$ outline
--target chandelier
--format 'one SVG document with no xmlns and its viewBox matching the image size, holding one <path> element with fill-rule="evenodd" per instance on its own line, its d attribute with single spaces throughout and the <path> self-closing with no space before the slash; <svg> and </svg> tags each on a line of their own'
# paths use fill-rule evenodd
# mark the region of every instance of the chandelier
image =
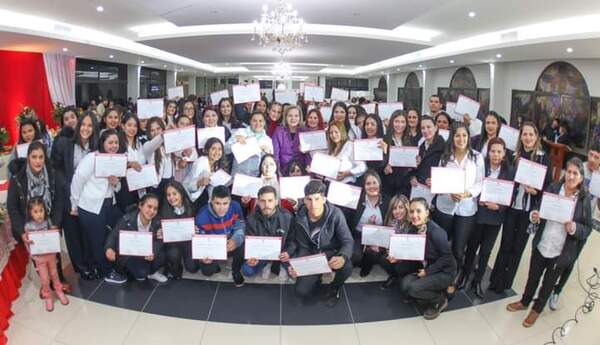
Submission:
<svg viewBox="0 0 600 345">
<path fill-rule="evenodd" d="M 275 64 L 273 68 L 272 73 L 276 78 L 278 80 L 284 80 L 289 78 L 292 73 L 292 69 L 289 63 L 281 62 L 276 64 Z"/>
<path fill-rule="evenodd" d="M 293 9 L 292 5 L 284 0 L 276 0 L 275 5 L 270 9 L 268 5 L 263 5 L 261 18 L 260 22 L 254 21 L 254 33 L 252 37 L 253 42 L 258 35 L 259 42 L 259 46 L 263 47 L 272 45 L 272 49 L 282 55 L 282 56 L 294 49 L 300 47 L 307 42 L 307 38 L 303 30 L 303 19 L 298 17 L 298 12 Z"/>
</svg>

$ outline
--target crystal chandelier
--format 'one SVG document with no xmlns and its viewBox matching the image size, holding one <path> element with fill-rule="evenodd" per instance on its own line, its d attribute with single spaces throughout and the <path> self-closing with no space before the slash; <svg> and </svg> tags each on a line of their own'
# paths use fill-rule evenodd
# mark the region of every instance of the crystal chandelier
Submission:
<svg viewBox="0 0 600 345">
<path fill-rule="evenodd" d="M 289 78 L 292 73 L 292 70 L 290 64 L 284 62 L 280 62 L 280 63 L 275 64 L 273 68 L 272 73 L 276 78 L 278 80 L 284 80 Z"/>
<path fill-rule="evenodd" d="M 270 9 L 267 5 L 263 5 L 262 9 L 263 11 L 260 22 L 254 21 L 254 33 L 252 37 L 253 42 L 258 35 L 259 42 L 259 46 L 272 46 L 272 50 L 276 51 L 283 56 L 290 51 L 301 46 L 308 41 L 303 29 L 303 19 L 298 17 L 298 12 L 293 9 L 292 5 L 284 0 L 276 0 L 275 5 Z"/>
</svg>

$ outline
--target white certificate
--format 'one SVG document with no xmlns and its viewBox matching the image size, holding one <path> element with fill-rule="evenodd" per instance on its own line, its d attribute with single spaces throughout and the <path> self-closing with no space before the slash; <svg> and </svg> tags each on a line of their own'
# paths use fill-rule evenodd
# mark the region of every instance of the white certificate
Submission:
<svg viewBox="0 0 600 345">
<path fill-rule="evenodd" d="M 148 119 L 152 117 L 160 117 L 162 118 L 164 110 L 164 103 L 162 97 L 157 99 L 139 99 L 137 102 L 137 114 L 139 119 Z"/>
<path fill-rule="evenodd" d="M 157 173 L 155 167 L 152 163 L 151 165 L 143 165 L 141 171 L 139 172 L 134 169 L 127 169 L 126 174 L 126 178 L 129 191 L 133 191 L 142 189 L 147 187 L 156 186 L 159 184 Z"/>
<path fill-rule="evenodd" d="M 162 234 L 164 244 L 165 243 L 176 242 L 191 241 L 192 237 L 195 233 L 195 223 L 194 218 L 184 218 L 180 219 L 165 219 L 161 220 Z"/>
<path fill-rule="evenodd" d="M 27 158 L 28 146 L 29 148 L 30 143 L 23 143 L 25 144 L 21 144 L 17 145 L 17 158 Z"/>
<path fill-rule="evenodd" d="M 264 184 L 261 178 L 257 177 L 250 176 L 237 173 L 239 174 L 235 174 L 233 182 L 232 193 L 233 195 L 237 195 L 243 197 L 248 196 L 253 198 L 257 198 L 258 191 Z"/>
<path fill-rule="evenodd" d="M 153 236 L 152 232 L 138 231 L 129 231 L 119 230 L 119 255 L 124 256 L 142 256 L 144 257 L 153 255 Z"/>
<path fill-rule="evenodd" d="M 304 88 L 304 99 L 305 101 L 322 102 L 324 99 L 325 91 L 323 87 L 317 86 L 309 86 L 305 85 Z"/>
<path fill-rule="evenodd" d="M 226 89 L 210 93 L 211 103 L 214 105 L 218 105 L 218 104 L 222 98 L 229 98 L 229 91 Z"/>
<path fill-rule="evenodd" d="M 249 84 L 247 85 L 237 85 L 233 86 L 233 96 L 235 104 L 239 104 L 251 102 L 256 102 L 260 100 L 260 88 L 259 84 Z"/>
<path fill-rule="evenodd" d="M 380 117 L 382 120 L 389 119 L 395 110 L 403 110 L 403 103 L 401 102 L 394 102 L 392 103 L 379 103 L 378 106 L 378 113 Z"/>
<path fill-rule="evenodd" d="M 470 98 L 460 94 L 454 110 L 455 113 L 462 115 L 468 114 L 472 118 L 476 118 L 478 114 L 480 106 L 478 102 Z"/>
<path fill-rule="evenodd" d="M 197 235 L 193 235 L 192 240 L 192 259 L 196 259 L 227 260 L 227 251 L 226 249 L 227 239 L 226 235 L 205 235 L 199 234 Z"/>
<path fill-rule="evenodd" d="M 257 137 L 245 137 L 245 144 L 238 142 L 234 143 L 236 144 L 231 145 L 231 149 L 234 156 L 237 162 L 241 163 L 252 157 L 261 153 L 261 149 L 256 138 Z"/>
<path fill-rule="evenodd" d="M 391 166 L 396 167 L 417 167 L 417 157 L 419 153 L 419 147 L 390 146 L 390 153 L 388 162 Z"/>
<path fill-rule="evenodd" d="M 245 259 L 272 260 L 279 261 L 279 256 L 281 252 L 282 246 L 282 237 L 252 236 L 245 236 Z"/>
<path fill-rule="evenodd" d="M 300 151 L 304 153 L 310 151 L 323 150 L 328 148 L 326 134 L 326 130 L 317 130 L 319 131 L 299 132 Z"/>
<path fill-rule="evenodd" d="M 173 99 L 178 98 L 176 97 L 183 98 L 184 97 L 184 93 L 183 86 L 178 86 L 176 87 L 168 88 L 168 99 Z"/>
<path fill-rule="evenodd" d="M 331 99 L 337 101 L 344 101 L 348 100 L 348 91 L 344 89 L 335 88 L 334 86 L 331 91 Z"/>
<path fill-rule="evenodd" d="M 516 151 L 516 147 L 519 140 L 519 130 L 506 125 L 502 125 L 499 132 L 499 137 L 503 139 L 505 142 L 507 150 L 508 149 L 512 151 Z"/>
<path fill-rule="evenodd" d="M 490 202 L 506 206 L 510 206 L 514 189 L 514 182 L 512 181 L 503 180 L 491 178 L 484 178 L 483 180 L 482 191 L 480 197 L 480 201 L 485 202 Z"/>
<path fill-rule="evenodd" d="M 324 106 L 323 107 L 319 107 L 319 110 L 321 113 L 324 123 L 328 123 L 330 121 L 332 114 L 333 109 L 332 107 Z"/>
<path fill-rule="evenodd" d="M 165 151 L 167 154 L 170 153 L 184 150 L 188 148 L 196 146 L 196 130 L 194 125 L 182 128 L 177 128 L 168 130 L 163 133 Z"/>
<path fill-rule="evenodd" d="M 219 169 L 209 177 L 209 184 L 213 186 L 225 185 L 223 186 L 225 186 L 229 184 L 232 179 L 231 175 L 221 169 Z"/>
<path fill-rule="evenodd" d="M 225 127 L 217 126 L 218 127 L 213 127 L 197 128 L 197 144 L 199 149 L 204 149 L 207 140 L 211 138 L 218 138 L 221 142 L 221 143 L 225 144 Z"/>
<path fill-rule="evenodd" d="M 563 224 L 572 220 L 574 215 L 576 204 L 576 199 L 574 198 L 563 196 L 556 194 L 545 192 L 543 194 L 539 212 L 540 218 L 557 222 Z"/>
<path fill-rule="evenodd" d="M 465 192 L 466 176 L 465 170 L 456 168 L 440 167 L 431 167 L 431 192 L 434 194 L 444 194 L 463 193 Z"/>
<path fill-rule="evenodd" d="M 127 154 L 113 154 L 95 153 L 95 177 L 106 177 L 113 176 L 122 177 L 126 175 L 127 163 Z"/>
<path fill-rule="evenodd" d="M 514 181 L 524 185 L 532 187 L 538 190 L 542 190 L 547 170 L 547 167 L 541 164 L 522 158 L 520 158 L 518 162 L 518 167 L 515 176 Z"/>
<path fill-rule="evenodd" d="M 363 245 L 376 246 L 385 248 L 389 248 L 390 241 L 390 237 L 395 234 L 395 229 L 392 227 L 372 225 L 366 224 L 362 226 L 362 239 L 361 244 Z"/>
<path fill-rule="evenodd" d="M 297 105 L 298 95 L 296 91 L 296 90 L 278 90 L 280 91 L 275 91 L 275 100 L 280 103 L 283 104 Z"/>
<path fill-rule="evenodd" d="M 316 254 L 318 255 L 304 256 L 305 257 L 292 258 L 288 261 L 298 276 L 304 276 L 318 274 L 328 273 L 332 272 L 325 254 Z"/>
<path fill-rule="evenodd" d="M 431 204 L 434 196 L 431 192 L 430 188 L 423 184 L 419 183 L 418 182 L 417 186 L 412 186 L 411 188 L 410 199 L 419 198 L 417 197 L 423 198 L 427 201 L 430 206 Z"/>
<path fill-rule="evenodd" d="M 424 260 L 425 252 L 426 238 L 426 234 L 394 234 L 390 238 L 389 256 L 399 260 L 418 261 Z"/>
<path fill-rule="evenodd" d="M 310 167 L 310 172 L 316 174 L 334 179 L 337 179 L 337 175 L 340 170 L 341 160 L 335 157 L 319 152 L 317 152 L 313 155 Z"/>
<path fill-rule="evenodd" d="M 369 114 L 375 113 L 377 103 L 366 103 L 361 105 L 368 115 Z"/>
<path fill-rule="evenodd" d="M 591 194 L 599 198 L 600 194 L 600 171 L 595 171 L 592 175 L 590 182 L 589 189 Z"/>
<path fill-rule="evenodd" d="M 480 135 L 482 130 L 483 124 L 484 123 L 480 120 L 476 118 L 471 118 L 470 121 L 469 128 L 469 132 L 471 137 L 478 135 Z"/>
<path fill-rule="evenodd" d="M 311 178 L 310 176 L 295 176 L 291 177 L 282 177 L 279 179 L 280 197 L 282 199 L 291 199 L 296 200 L 304 197 L 304 187 L 310 182 Z"/>
<path fill-rule="evenodd" d="M 383 148 L 379 146 L 382 139 L 377 138 L 375 139 L 358 139 L 353 141 L 353 156 L 354 160 L 361 161 L 383 161 Z"/>
<path fill-rule="evenodd" d="M 28 232 L 29 240 L 34 241 L 29 246 L 31 256 L 32 255 L 37 255 L 55 253 L 61 253 L 60 240 L 60 235 L 58 230 L 49 230 L 47 231 L 40 231 Z"/>
<path fill-rule="evenodd" d="M 328 189 L 327 200 L 333 204 L 340 206 L 345 207 L 352 209 L 356 209 L 361 196 L 362 188 L 354 186 L 340 182 L 335 181 L 331 181 Z"/>
<path fill-rule="evenodd" d="M 438 129 L 438 135 L 439 135 L 446 141 L 448 140 L 450 132 L 448 131 L 450 130 L 442 129 Z"/>
<path fill-rule="evenodd" d="M 446 102 L 446 113 L 454 120 L 462 122 L 464 119 L 462 114 L 459 114 L 455 112 L 456 107 L 456 103 L 454 102 Z"/>
</svg>

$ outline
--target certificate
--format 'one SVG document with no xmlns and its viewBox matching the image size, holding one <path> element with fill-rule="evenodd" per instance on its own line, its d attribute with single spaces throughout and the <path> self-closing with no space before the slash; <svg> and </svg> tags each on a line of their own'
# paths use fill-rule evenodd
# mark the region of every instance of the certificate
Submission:
<svg viewBox="0 0 600 345">
<path fill-rule="evenodd" d="M 119 255 L 124 256 L 142 256 L 144 257 L 153 255 L 153 232 L 137 231 L 129 231 L 119 230 Z"/>
<path fill-rule="evenodd" d="M 237 173 L 239 174 L 235 174 L 233 182 L 232 193 L 233 195 L 237 195 L 243 197 L 248 196 L 253 198 L 257 198 L 258 191 L 264 184 L 262 178 L 250 176 Z"/>
<path fill-rule="evenodd" d="M 300 151 L 304 153 L 309 151 L 322 150 L 327 149 L 328 147 L 326 135 L 326 130 L 317 130 L 319 131 L 299 132 Z"/>
<path fill-rule="evenodd" d="M 165 219 L 161 220 L 162 234 L 164 244 L 165 243 L 176 242 L 191 241 L 192 237 L 195 233 L 195 223 L 194 218 L 184 218 L 180 219 Z"/>
<path fill-rule="evenodd" d="M 509 181 L 491 178 L 484 178 L 483 180 L 482 191 L 480 197 L 480 201 L 485 202 L 490 202 L 506 206 L 510 206 L 511 204 L 514 188 L 514 181 Z"/>
<path fill-rule="evenodd" d="M 590 182 L 589 189 L 591 194 L 599 198 L 600 194 L 600 171 L 595 171 L 592 175 Z"/>
<path fill-rule="evenodd" d="M 380 146 L 380 142 L 382 139 L 377 138 L 375 139 L 357 139 L 353 141 L 353 156 L 354 160 L 361 161 L 383 161 L 383 150 Z"/>
<path fill-rule="evenodd" d="M 205 144 L 208 139 L 213 138 L 218 138 L 221 142 L 221 143 L 225 144 L 225 127 L 217 126 L 218 127 L 213 127 L 197 128 L 197 144 L 199 149 L 204 149 Z"/>
<path fill-rule="evenodd" d="M 499 132 L 499 137 L 503 139 L 505 142 L 507 150 L 508 149 L 512 151 L 516 151 L 516 147 L 519 139 L 519 130 L 516 129 L 506 125 L 502 125 Z"/>
<path fill-rule="evenodd" d="M 178 86 L 176 87 L 168 88 L 168 99 L 173 99 L 178 98 L 176 97 L 183 98 L 184 97 L 184 93 L 183 86 Z"/>
<path fill-rule="evenodd" d="M 376 107 L 377 103 L 367 103 L 361 105 L 366 112 L 367 114 L 371 114 L 376 112 Z"/>
<path fill-rule="evenodd" d="M 159 184 L 157 173 L 155 167 L 152 163 L 151 165 L 143 165 L 141 171 L 139 172 L 134 169 L 127 169 L 126 174 L 126 178 L 129 191 L 133 191 L 142 189 L 147 187 L 156 186 Z"/>
<path fill-rule="evenodd" d="M 218 91 L 214 92 L 213 91 L 210 95 L 211 103 L 214 105 L 218 105 L 218 104 L 222 98 L 229 98 L 229 91 L 226 89 Z"/>
<path fill-rule="evenodd" d="M 25 144 L 21 144 L 17 145 L 16 151 L 17 153 L 17 158 L 27 158 L 28 146 L 29 148 L 30 143 L 23 143 Z"/>
<path fill-rule="evenodd" d="M 304 256 L 305 257 L 292 258 L 288 261 L 298 276 L 304 276 L 318 274 L 328 273 L 332 272 L 325 254 L 316 254 L 318 255 Z"/>
<path fill-rule="evenodd" d="M 333 107 L 332 109 L 332 107 L 322 106 L 324 107 L 319 107 L 319 110 L 321 113 L 324 123 L 328 123 L 330 121 L 332 114 Z"/>
<path fill-rule="evenodd" d="M 543 194 L 539 212 L 540 218 L 557 222 L 563 224 L 572 220 L 574 215 L 576 204 L 576 199 L 574 198 L 563 196 L 556 194 L 545 192 Z"/>
<path fill-rule="evenodd" d="M 275 100 L 280 103 L 283 104 L 297 105 L 298 95 L 296 91 L 296 90 L 278 90 L 280 91 L 275 91 Z"/>
<path fill-rule="evenodd" d="M 480 135 L 482 130 L 483 124 L 484 123 L 480 120 L 476 118 L 471 118 L 470 121 L 469 128 L 470 136 L 472 137 L 478 135 Z"/>
<path fill-rule="evenodd" d="M 389 248 L 390 241 L 390 237 L 395 234 L 395 230 L 393 227 L 370 225 L 366 224 L 362 226 L 362 239 L 361 244 L 363 245 L 376 246 L 385 248 Z"/>
<path fill-rule="evenodd" d="M 446 141 L 448 140 L 450 132 L 448 131 L 450 130 L 442 129 L 438 129 L 438 135 L 439 135 Z"/>
<path fill-rule="evenodd" d="M 95 153 L 95 177 L 107 177 L 112 176 L 123 177 L 126 175 L 127 163 L 127 154 L 115 154 Z"/>
<path fill-rule="evenodd" d="M 231 145 L 231 149 L 234 156 L 237 162 L 241 163 L 252 157 L 261 153 L 261 149 L 256 138 L 257 137 L 245 137 L 245 144 L 238 142 L 234 143 L 236 144 Z"/>
<path fill-rule="evenodd" d="M 394 102 L 392 103 L 379 103 L 378 106 L 378 113 L 380 117 L 382 120 L 389 119 L 395 110 L 403 110 L 403 103 L 401 102 Z"/>
<path fill-rule="evenodd" d="M 336 181 L 331 181 L 328 189 L 327 200 L 333 204 L 344 207 L 352 209 L 356 209 L 361 196 L 362 188 Z"/>
<path fill-rule="evenodd" d="M 28 232 L 28 237 L 32 242 L 29 246 L 31 256 L 32 255 L 37 255 L 55 253 L 61 253 L 60 240 L 60 235 L 58 230 L 49 230 L 47 231 L 40 231 Z"/>
<path fill-rule="evenodd" d="M 417 186 L 412 186 L 411 189 L 410 198 L 411 200 L 415 198 L 423 198 L 427 201 L 430 206 L 431 204 L 434 196 L 431 192 L 430 188 L 423 184 L 419 183 L 418 182 Z"/>
<path fill-rule="evenodd" d="M 279 261 L 279 256 L 281 252 L 282 244 L 282 237 L 252 236 L 245 236 L 245 259 L 271 260 L 275 261 Z"/>
<path fill-rule="evenodd" d="M 237 85 L 233 86 L 233 98 L 235 104 L 239 104 L 260 101 L 260 87 L 257 83 L 255 84 L 241 85 Z"/>
<path fill-rule="evenodd" d="M 425 252 L 426 238 L 426 234 L 394 234 L 390 238 L 389 256 L 399 260 L 418 261 L 424 260 Z"/>
<path fill-rule="evenodd" d="M 144 119 L 148 119 L 152 117 L 160 117 L 162 118 L 164 110 L 164 103 L 162 97 L 157 99 L 139 99 L 137 102 L 137 115 L 140 120 Z"/>
<path fill-rule="evenodd" d="M 463 115 L 459 114 L 458 115 L 455 111 L 456 107 L 456 103 L 454 102 L 446 102 L 446 113 L 454 120 L 462 122 L 464 119 Z"/>
<path fill-rule="evenodd" d="M 524 185 L 532 187 L 538 190 L 542 190 L 546 174 L 548 168 L 541 164 L 522 158 L 520 158 L 518 162 L 518 167 L 515 176 L 514 181 Z"/>
<path fill-rule="evenodd" d="M 460 94 L 455 108 L 453 112 L 462 115 L 468 114 L 472 118 L 476 118 L 479 112 L 480 104 L 476 101 L 470 98 Z"/>
<path fill-rule="evenodd" d="M 337 101 L 344 101 L 348 100 L 348 91 L 344 89 L 341 89 L 333 87 L 331 91 L 331 99 Z"/>
<path fill-rule="evenodd" d="M 310 176 L 295 176 L 291 177 L 282 177 L 279 179 L 280 197 L 282 199 L 291 199 L 296 200 L 304 197 L 304 187 L 310 182 L 311 178 Z"/>
<path fill-rule="evenodd" d="M 226 249 L 227 239 L 226 235 L 208 235 L 198 234 L 192 236 L 192 259 L 196 259 L 227 260 L 227 251 Z"/>
<path fill-rule="evenodd" d="M 438 167 L 431 167 L 431 192 L 434 194 L 443 194 L 464 193 L 466 188 L 466 175 L 465 170 L 456 168 Z"/>
<path fill-rule="evenodd" d="M 390 146 L 390 153 L 388 162 L 391 166 L 396 167 L 417 167 L 417 157 L 419 153 L 419 149 L 420 148 L 416 147 Z"/>
<path fill-rule="evenodd" d="M 336 179 L 339 172 L 341 164 L 341 160 L 335 157 L 320 152 L 316 152 L 312 158 L 310 169 L 312 173 L 331 178 Z"/>
<path fill-rule="evenodd" d="M 182 128 L 177 128 L 168 130 L 163 133 L 165 151 L 167 154 L 170 153 L 184 150 L 188 148 L 196 146 L 196 129 L 194 125 Z"/>
<path fill-rule="evenodd" d="M 325 90 L 323 87 L 317 86 L 311 86 L 305 85 L 304 88 L 304 100 L 306 101 L 321 102 L 324 100 Z"/>
<path fill-rule="evenodd" d="M 213 186 L 226 185 L 228 185 L 232 179 L 231 175 L 221 169 L 219 169 L 209 177 L 209 184 Z"/>
</svg>

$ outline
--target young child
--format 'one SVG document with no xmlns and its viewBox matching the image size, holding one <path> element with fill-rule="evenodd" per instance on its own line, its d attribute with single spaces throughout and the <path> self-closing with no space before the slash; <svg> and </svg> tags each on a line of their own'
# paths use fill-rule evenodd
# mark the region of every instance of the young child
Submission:
<svg viewBox="0 0 600 345">
<path fill-rule="evenodd" d="M 33 255 L 34 262 L 41 281 L 41 293 L 45 303 L 46 310 L 50 312 L 54 310 L 54 305 L 50 283 L 51 282 L 59 300 L 64 306 L 70 303 L 63 291 L 63 287 L 58 276 L 56 253 Z M 28 245 L 33 243 L 29 238 L 28 234 L 32 232 L 49 230 L 50 226 L 44 202 L 41 197 L 34 197 L 29 200 L 27 209 L 28 221 L 24 227 L 25 235 L 23 236 L 25 241 Z"/>
</svg>

